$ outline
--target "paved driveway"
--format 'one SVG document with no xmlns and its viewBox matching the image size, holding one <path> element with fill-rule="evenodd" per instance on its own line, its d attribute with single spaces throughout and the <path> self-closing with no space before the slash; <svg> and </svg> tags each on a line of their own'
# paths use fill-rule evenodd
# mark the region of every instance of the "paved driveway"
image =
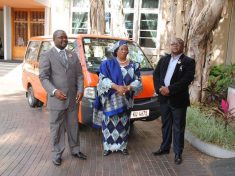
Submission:
<svg viewBox="0 0 235 176">
<path fill-rule="evenodd" d="M 21 84 L 20 72 L 21 66 L 16 64 L 11 67 L 11 69 L 7 69 L 4 74 L 0 75 L 0 131 L 0 176 L 6 176 L 10 175 L 15 176 L 48 176 L 52 175 L 57 176 L 113 176 L 200 176 L 207 176 L 212 175 L 207 166 L 203 164 L 202 160 L 205 156 L 200 153 L 186 142 L 183 157 L 183 163 L 180 165 L 174 165 L 174 155 L 172 151 L 169 155 L 157 157 L 150 154 L 159 147 L 161 141 L 160 120 L 156 120 L 151 122 L 135 122 L 130 134 L 130 138 L 128 146 L 130 156 L 124 156 L 119 153 L 115 153 L 103 158 L 102 149 L 101 132 L 89 127 L 82 126 L 80 135 L 81 143 L 81 150 L 88 155 L 88 160 L 84 161 L 73 158 L 70 154 L 67 146 L 62 158 L 63 161 L 60 167 L 54 166 L 51 161 L 49 128 L 48 123 L 48 112 L 45 107 L 32 109 L 28 105 Z M 0 63 L 0 69 L 5 68 L 4 63 Z"/>
</svg>

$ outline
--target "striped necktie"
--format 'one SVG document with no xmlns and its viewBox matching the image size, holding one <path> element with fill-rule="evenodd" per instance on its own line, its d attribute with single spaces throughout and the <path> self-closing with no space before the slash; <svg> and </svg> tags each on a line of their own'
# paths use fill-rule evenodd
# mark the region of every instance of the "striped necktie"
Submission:
<svg viewBox="0 0 235 176">
<path fill-rule="evenodd" d="M 68 63 L 65 53 L 66 54 L 64 50 L 61 50 L 59 53 L 59 54 L 63 60 L 65 65 L 66 65 L 66 68 Z"/>
</svg>

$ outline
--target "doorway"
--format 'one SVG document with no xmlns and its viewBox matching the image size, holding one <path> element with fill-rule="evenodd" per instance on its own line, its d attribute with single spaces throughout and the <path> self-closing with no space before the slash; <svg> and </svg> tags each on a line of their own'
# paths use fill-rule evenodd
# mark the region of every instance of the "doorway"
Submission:
<svg viewBox="0 0 235 176">
<path fill-rule="evenodd" d="M 14 60 L 23 60 L 24 55 L 28 41 L 31 37 L 44 35 L 44 31 L 45 17 L 44 9 L 35 10 L 21 9 L 14 9 L 12 13 L 13 18 L 12 43 L 12 55 Z"/>
</svg>

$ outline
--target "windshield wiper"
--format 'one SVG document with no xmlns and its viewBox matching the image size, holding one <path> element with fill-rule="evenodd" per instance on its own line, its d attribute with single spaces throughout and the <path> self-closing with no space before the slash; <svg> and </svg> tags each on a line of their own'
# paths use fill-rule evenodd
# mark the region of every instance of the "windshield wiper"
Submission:
<svg viewBox="0 0 235 176">
<path fill-rule="evenodd" d="M 94 73 L 99 73 L 99 68 L 93 67 L 88 67 L 88 71 Z"/>
<path fill-rule="evenodd" d="M 139 71 L 152 71 L 154 69 L 150 67 L 143 67 L 139 69 L 141 70 Z"/>
</svg>

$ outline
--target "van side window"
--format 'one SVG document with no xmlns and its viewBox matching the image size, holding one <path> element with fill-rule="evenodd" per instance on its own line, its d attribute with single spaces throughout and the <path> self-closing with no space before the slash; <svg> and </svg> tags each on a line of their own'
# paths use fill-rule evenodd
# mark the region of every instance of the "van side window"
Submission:
<svg viewBox="0 0 235 176">
<path fill-rule="evenodd" d="M 40 41 L 31 41 L 29 44 L 26 55 L 25 59 L 28 61 L 33 61 L 37 60 L 37 56 L 40 44 Z"/>
<path fill-rule="evenodd" d="M 46 52 L 47 51 L 52 48 L 53 44 L 52 46 L 52 41 L 46 41 L 42 42 L 42 43 L 39 53 L 39 61 L 42 57 L 42 54 Z"/>
</svg>

